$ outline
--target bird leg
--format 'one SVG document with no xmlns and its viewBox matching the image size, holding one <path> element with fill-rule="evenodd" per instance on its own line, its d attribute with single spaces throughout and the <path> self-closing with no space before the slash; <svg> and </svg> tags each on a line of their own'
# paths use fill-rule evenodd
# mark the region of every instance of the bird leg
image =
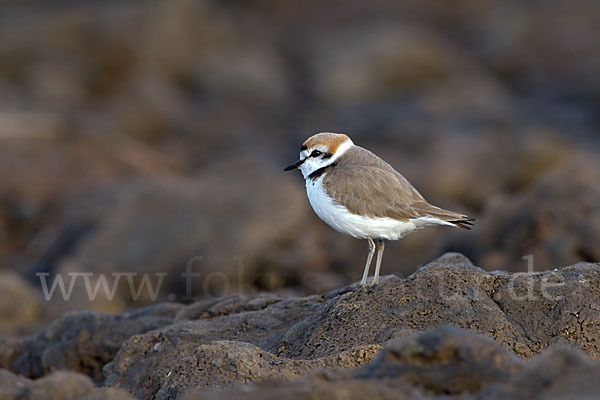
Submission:
<svg viewBox="0 0 600 400">
<path fill-rule="evenodd" d="M 375 244 L 371 238 L 367 238 L 368 242 L 369 251 L 364 271 L 360 285 L 362 287 L 366 286 L 369 271 L 372 260 L 375 250 Z"/>
<path fill-rule="evenodd" d="M 379 280 L 379 276 L 382 258 L 384 250 L 384 243 L 383 239 L 378 239 L 378 247 L 377 245 L 378 250 L 376 264 L 374 278 L 372 283 L 372 287 L 374 287 L 378 284 Z"/>
</svg>

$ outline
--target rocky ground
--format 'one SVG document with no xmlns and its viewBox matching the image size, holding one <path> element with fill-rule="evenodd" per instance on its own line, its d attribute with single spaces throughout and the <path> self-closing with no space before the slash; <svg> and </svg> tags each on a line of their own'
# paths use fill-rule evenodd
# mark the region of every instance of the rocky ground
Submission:
<svg viewBox="0 0 600 400">
<path fill-rule="evenodd" d="M 80 312 L 66 314 L 36 335 L 25 337 L 5 337 L 0 344 L 1 398 L 108 398 L 133 396 L 142 399 L 209 398 L 396 398 L 557 398 L 597 394 L 600 370 L 600 264 L 582 263 L 545 272 L 529 273 L 487 272 L 473 265 L 465 256 L 450 252 L 403 279 L 393 275 L 385 276 L 377 290 L 371 292 L 347 287 L 319 295 L 287 298 L 272 294 L 238 295 L 190 304 L 164 303 L 120 315 Z"/>
</svg>

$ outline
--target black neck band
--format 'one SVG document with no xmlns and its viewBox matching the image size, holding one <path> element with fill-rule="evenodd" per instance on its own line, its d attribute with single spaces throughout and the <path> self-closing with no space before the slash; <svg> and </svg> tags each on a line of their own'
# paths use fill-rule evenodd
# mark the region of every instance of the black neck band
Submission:
<svg viewBox="0 0 600 400">
<path fill-rule="evenodd" d="M 308 179 L 313 180 L 318 178 L 326 172 L 329 168 L 333 168 L 337 165 L 337 161 L 334 161 L 334 162 L 320 168 L 312 172 L 312 173 L 308 175 Z"/>
</svg>

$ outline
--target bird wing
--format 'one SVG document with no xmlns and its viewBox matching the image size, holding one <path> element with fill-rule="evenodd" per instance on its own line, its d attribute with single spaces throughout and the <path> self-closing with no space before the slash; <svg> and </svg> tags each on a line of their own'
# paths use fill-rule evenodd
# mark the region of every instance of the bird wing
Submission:
<svg viewBox="0 0 600 400">
<path fill-rule="evenodd" d="M 351 213 L 374 217 L 387 217 L 405 221 L 416 218 L 425 217 L 432 217 L 455 225 L 464 229 L 471 229 L 474 219 L 462 214 L 442 209 L 427 202 L 408 180 L 386 162 L 371 152 L 358 146 L 354 146 L 337 160 L 337 165 L 325 175 L 323 182 L 329 196 L 333 198 L 337 204 L 345 206 Z"/>
<path fill-rule="evenodd" d="M 331 170 L 324 178 L 323 183 L 329 196 L 333 198 L 338 204 L 347 208 L 351 213 L 373 217 L 388 217 L 400 220 L 408 220 L 423 216 L 419 209 L 415 208 L 414 204 L 427 203 L 415 188 L 401 175 L 392 169 L 384 169 L 374 166 L 366 166 L 339 166 Z"/>
</svg>

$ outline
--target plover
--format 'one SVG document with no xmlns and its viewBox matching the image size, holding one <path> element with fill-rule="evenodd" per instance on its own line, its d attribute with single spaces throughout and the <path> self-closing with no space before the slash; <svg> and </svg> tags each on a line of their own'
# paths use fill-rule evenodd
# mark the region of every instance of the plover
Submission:
<svg viewBox="0 0 600 400">
<path fill-rule="evenodd" d="M 470 230 L 475 219 L 462 214 L 442 209 L 431 204 L 398 172 L 386 162 L 368 150 L 354 144 L 352 140 L 345 134 L 323 132 L 312 136 L 301 145 L 299 161 L 285 167 L 284 171 L 300 168 L 305 179 L 308 198 L 313 209 L 322 220 L 339 232 L 368 241 L 368 254 L 360 286 L 366 286 L 370 267 L 376 247 L 374 240 L 378 245 L 377 259 L 372 286 L 378 285 L 380 268 L 384 249 L 384 240 L 398 240 L 406 235 L 428 226 L 447 225 Z"/>
</svg>

